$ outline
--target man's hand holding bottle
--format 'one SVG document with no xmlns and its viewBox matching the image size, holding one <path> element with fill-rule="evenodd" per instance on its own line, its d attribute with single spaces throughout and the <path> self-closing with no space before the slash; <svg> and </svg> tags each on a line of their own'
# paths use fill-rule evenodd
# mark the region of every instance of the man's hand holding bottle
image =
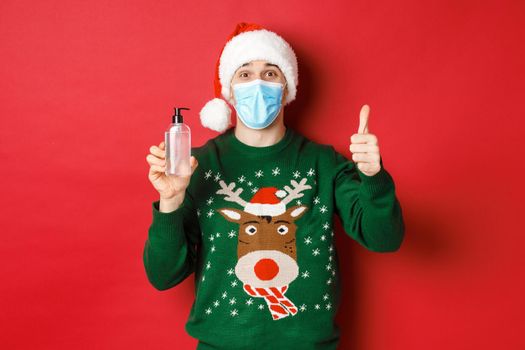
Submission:
<svg viewBox="0 0 525 350">
<path fill-rule="evenodd" d="M 160 198 L 159 211 L 164 212 L 171 212 L 179 208 L 183 201 L 184 201 L 185 191 L 190 182 L 191 176 L 198 165 L 197 159 L 193 156 L 190 157 L 191 174 L 186 176 L 166 175 L 166 158 L 165 143 L 163 140 L 158 146 L 154 145 L 150 147 L 150 152 L 147 156 L 146 159 L 150 167 L 148 177 L 153 186 L 159 192 Z"/>
</svg>

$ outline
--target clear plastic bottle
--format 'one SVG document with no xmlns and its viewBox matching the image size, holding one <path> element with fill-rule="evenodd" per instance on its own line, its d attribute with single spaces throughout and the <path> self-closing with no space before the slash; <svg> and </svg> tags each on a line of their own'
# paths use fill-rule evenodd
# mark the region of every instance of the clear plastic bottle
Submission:
<svg viewBox="0 0 525 350">
<path fill-rule="evenodd" d="M 174 108 L 175 113 L 172 117 L 172 122 L 165 134 L 166 166 L 165 175 L 170 175 L 183 176 L 191 174 L 190 158 L 191 154 L 191 132 L 189 126 L 183 123 L 183 117 L 181 114 L 181 110 L 189 110 L 189 108 L 180 107 L 182 108 Z"/>
</svg>

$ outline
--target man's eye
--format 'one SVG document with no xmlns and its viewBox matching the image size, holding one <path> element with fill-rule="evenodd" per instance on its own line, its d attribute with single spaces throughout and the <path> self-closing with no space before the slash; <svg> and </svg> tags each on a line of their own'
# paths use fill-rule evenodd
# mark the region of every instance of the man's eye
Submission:
<svg viewBox="0 0 525 350">
<path fill-rule="evenodd" d="M 240 73 L 239 76 L 242 77 L 246 77 L 249 75 L 247 73 L 243 72 L 244 73 Z"/>
</svg>

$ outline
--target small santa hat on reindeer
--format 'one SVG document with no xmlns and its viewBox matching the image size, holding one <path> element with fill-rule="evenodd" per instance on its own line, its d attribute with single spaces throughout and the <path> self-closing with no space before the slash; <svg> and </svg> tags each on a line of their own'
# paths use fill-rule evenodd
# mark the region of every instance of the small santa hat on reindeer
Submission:
<svg viewBox="0 0 525 350">
<path fill-rule="evenodd" d="M 200 112 L 200 119 L 203 126 L 219 132 L 225 131 L 231 124 L 231 110 L 226 101 L 233 105 L 233 99 L 231 95 L 230 83 L 237 69 L 244 64 L 254 60 L 265 60 L 269 63 L 277 65 L 283 73 L 286 79 L 288 92 L 284 101 L 285 105 L 295 100 L 298 82 L 298 67 L 296 55 L 291 47 L 282 37 L 271 31 L 265 29 L 258 24 L 241 22 L 236 27 L 223 48 L 215 68 L 214 90 L 215 98 L 207 102 Z"/>
<path fill-rule="evenodd" d="M 258 216 L 268 215 L 269 216 L 275 216 L 280 215 L 286 212 L 286 205 L 280 200 L 287 195 L 287 192 L 283 190 L 279 190 L 275 187 L 263 187 L 257 191 L 257 192 L 248 203 L 244 206 L 244 211 Z"/>
</svg>

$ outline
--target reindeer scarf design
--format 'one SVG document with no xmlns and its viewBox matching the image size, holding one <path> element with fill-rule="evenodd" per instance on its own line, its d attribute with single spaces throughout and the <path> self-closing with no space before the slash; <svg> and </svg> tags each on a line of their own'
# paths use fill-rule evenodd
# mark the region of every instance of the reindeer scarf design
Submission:
<svg viewBox="0 0 525 350">
<path fill-rule="evenodd" d="M 296 227 L 295 223 L 305 212 L 308 208 L 303 205 L 293 206 L 287 209 L 286 205 L 293 200 L 304 196 L 301 192 L 312 187 L 305 184 L 308 179 L 304 178 L 299 182 L 291 180 L 292 188 L 285 186 L 283 190 L 279 190 L 275 187 L 266 187 L 259 189 L 249 203 L 241 198 L 242 188 L 234 189 L 235 183 L 226 184 L 222 179 L 220 183 L 221 189 L 215 193 L 225 195 L 224 199 L 241 205 L 243 209 L 229 208 L 222 208 L 217 210 L 229 221 L 239 224 L 237 251 L 237 263 L 235 269 L 236 276 L 242 281 L 244 291 L 251 296 L 264 298 L 273 319 L 277 320 L 297 313 L 297 308 L 292 301 L 285 296 L 288 285 L 298 277 L 299 268 L 297 263 L 296 240 Z"/>
</svg>

